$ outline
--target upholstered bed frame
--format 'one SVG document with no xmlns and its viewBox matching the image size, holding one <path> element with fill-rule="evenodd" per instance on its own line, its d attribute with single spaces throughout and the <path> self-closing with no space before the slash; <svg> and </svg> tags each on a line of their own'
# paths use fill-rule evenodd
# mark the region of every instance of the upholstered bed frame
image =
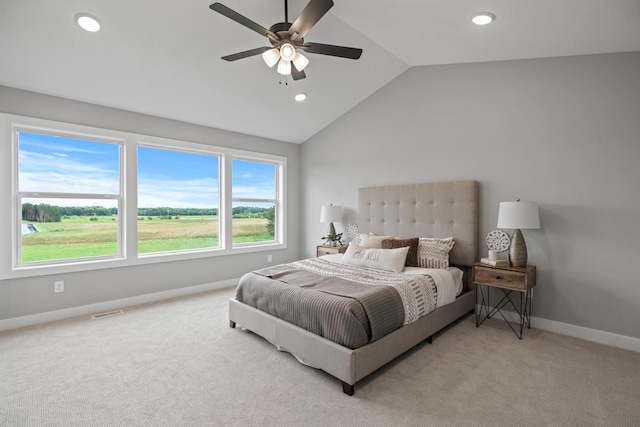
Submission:
<svg viewBox="0 0 640 427">
<path fill-rule="evenodd" d="M 239 325 L 263 337 L 275 345 L 278 349 L 292 353 L 301 362 L 320 369 L 341 380 L 345 394 L 353 395 L 355 383 L 424 340 L 431 341 L 431 336 L 449 324 L 473 310 L 475 303 L 475 290 L 469 285 L 470 269 L 478 254 L 478 183 L 474 181 L 445 182 L 363 188 L 359 189 L 359 205 L 358 224 L 360 232 L 372 232 L 377 234 L 404 237 L 444 237 L 453 236 L 456 242 L 450 254 L 450 263 L 465 270 L 465 290 L 453 303 L 439 308 L 415 322 L 407 325 L 372 343 L 354 350 L 344 347 L 233 299 L 230 300 L 229 309 L 230 326 Z"/>
</svg>

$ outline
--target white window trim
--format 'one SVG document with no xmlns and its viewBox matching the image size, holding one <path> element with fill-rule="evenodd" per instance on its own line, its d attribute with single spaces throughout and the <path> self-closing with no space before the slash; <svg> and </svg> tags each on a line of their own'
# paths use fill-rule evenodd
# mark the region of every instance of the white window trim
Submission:
<svg viewBox="0 0 640 427">
<path fill-rule="evenodd" d="M 280 205 L 285 203 L 280 201 L 281 199 L 281 183 L 284 182 L 284 172 L 286 168 L 284 166 L 281 162 L 273 160 L 267 160 L 263 157 L 249 157 L 245 154 L 232 155 L 231 161 L 238 160 L 269 164 L 276 164 L 276 168 L 275 199 L 234 198 L 232 194 L 231 203 L 237 202 L 270 203 L 274 203 L 276 215 L 275 216 L 276 221 L 275 223 L 274 238 L 276 243 L 279 242 L 284 241 L 284 236 L 282 232 L 284 225 L 279 216 L 282 210 Z M 236 249 L 259 246 L 275 242 L 257 242 L 255 243 L 242 243 L 232 244 L 232 247 Z"/>
<path fill-rule="evenodd" d="M 150 264 L 161 262 L 186 260 L 282 249 L 287 247 L 286 215 L 287 211 L 286 157 L 217 146 L 211 144 L 190 142 L 34 118 L 0 113 L 0 192 L 0 263 L 0 280 L 43 275 L 62 274 L 72 272 Z M 18 172 L 16 163 L 17 145 L 14 136 L 16 128 L 52 133 L 61 132 L 66 135 L 74 134 L 84 138 L 94 138 L 98 141 L 122 140 L 121 161 L 121 197 L 125 200 L 120 229 L 123 258 L 81 259 L 53 265 L 49 264 L 16 266 L 14 257 L 18 246 L 15 228 L 18 221 L 16 214 Z M 192 151 L 220 156 L 220 201 L 219 214 L 222 219 L 219 238 L 220 248 L 137 255 L 137 149 L 138 145 L 169 149 Z M 232 195 L 231 162 L 234 158 L 278 163 L 277 192 L 281 202 L 277 206 L 277 242 L 255 243 L 248 245 L 231 245 Z"/>
</svg>

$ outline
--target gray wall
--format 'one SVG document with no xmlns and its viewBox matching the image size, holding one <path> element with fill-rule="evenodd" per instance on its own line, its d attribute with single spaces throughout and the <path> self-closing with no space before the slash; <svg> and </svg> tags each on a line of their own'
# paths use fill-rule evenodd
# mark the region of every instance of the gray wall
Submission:
<svg viewBox="0 0 640 427">
<path fill-rule="evenodd" d="M 539 202 L 542 230 L 523 230 L 529 252 L 529 263 L 538 266 L 538 286 L 534 291 L 533 316 L 640 339 L 640 281 L 637 268 L 640 231 L 640 52 L 631 53 L 411 68 L 302 146 L 302 254 L 310 257 L 326 232 L 326 224 L 319 224 L 320 205 L 332 203 L 346 207 L 345 222 L 356 220 L 357 188 L 366 186 L 471 179 L 480 181 L 481 201 L 481 239 L 496 226 L 499 202 L 517 198 Z M 336 224 L 338 232 L 344 230 L 344 224 Z M 481 256 L 487 255 L 483 244 Z"/>
<path fill-rule="evenodd" d="M 22 279 L 0 280 L 0 320 L 137 296 L 236 278 L 248 270 L 266 266 L 267 253 L 273 254 L 273 262 L 286 262 L 299 258 L 299 206 L 300 178 L 299 159 L 301 150 L 299 145 L 258 138 L 175 121 L 28 92 L 0 86 L 0 112 L 105 128 L 161 137 L 208 144 L 283 156 L 287 158 L 288 217 L 288 248 L 283 250 L 170 262 L 119 268 L 115 268 L 64 274 L 65 293 L 53 294 L 53 280 L 60 280 L 59 276 L 42 276 Z M 8 144 L 12 143 L 2 135 L 0 143 Z M 9 179 L 7 172 L 3 170 L 0 179 Z M 3 200 L 7 201 L 8 195 L 2 195 Z M 10 236 L 0 236 L 4 240 Z"/>
</svg>

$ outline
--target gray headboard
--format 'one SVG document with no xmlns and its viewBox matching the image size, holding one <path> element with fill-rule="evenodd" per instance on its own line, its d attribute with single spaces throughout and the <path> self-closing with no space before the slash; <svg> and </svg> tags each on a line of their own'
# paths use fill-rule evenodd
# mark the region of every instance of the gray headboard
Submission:
<svg viewBox="0 0 640 427">
<path fill-rule="evenodd" d="M 450 254 L 451 265 L 470 266 L 478 260 L 479 246 L 479 216 L 478 181 L 455 181 L 448 182 L 414 184 L 363 188 L 359 189 L 358 227 L 360 232 L 371 232 L 376 234 L 403 237 L 446 237 L 453 236 L 456 242 Z"/>
</svg>

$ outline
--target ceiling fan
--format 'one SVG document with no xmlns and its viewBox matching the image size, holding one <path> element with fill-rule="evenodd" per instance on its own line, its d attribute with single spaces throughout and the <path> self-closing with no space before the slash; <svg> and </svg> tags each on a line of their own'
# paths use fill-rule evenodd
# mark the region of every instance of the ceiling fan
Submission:
<svg viewBox="0 0 640 427">
<path fill-rule="evenodd" d="M 261 54 L 266 64 L 271 67 L 277 64 L 277 72 L 283 75 L 291 75 L 294 81 L 305 78 L 304 68 L 308 65 L 309 60 L 297 50 L 311 53 L 353 59 L 359 59 L 363 49 L 317 43 L 305 42 L 304 37 L 311 29 L 328 11 L 335 3 L 331 0 L 311 0 L 292 24 L 288 22 L 288 2 L 285 0 L 285 17 L 284 22 L 277 23 L 267 29 L 220 3 L 214 3 L 210 5 L 211 9 L 256 32 L 268 38 L 272 46 L 261 47 L 225 56 L 221 59 L 228 61 L 233 61 Z"/>
</svg>

